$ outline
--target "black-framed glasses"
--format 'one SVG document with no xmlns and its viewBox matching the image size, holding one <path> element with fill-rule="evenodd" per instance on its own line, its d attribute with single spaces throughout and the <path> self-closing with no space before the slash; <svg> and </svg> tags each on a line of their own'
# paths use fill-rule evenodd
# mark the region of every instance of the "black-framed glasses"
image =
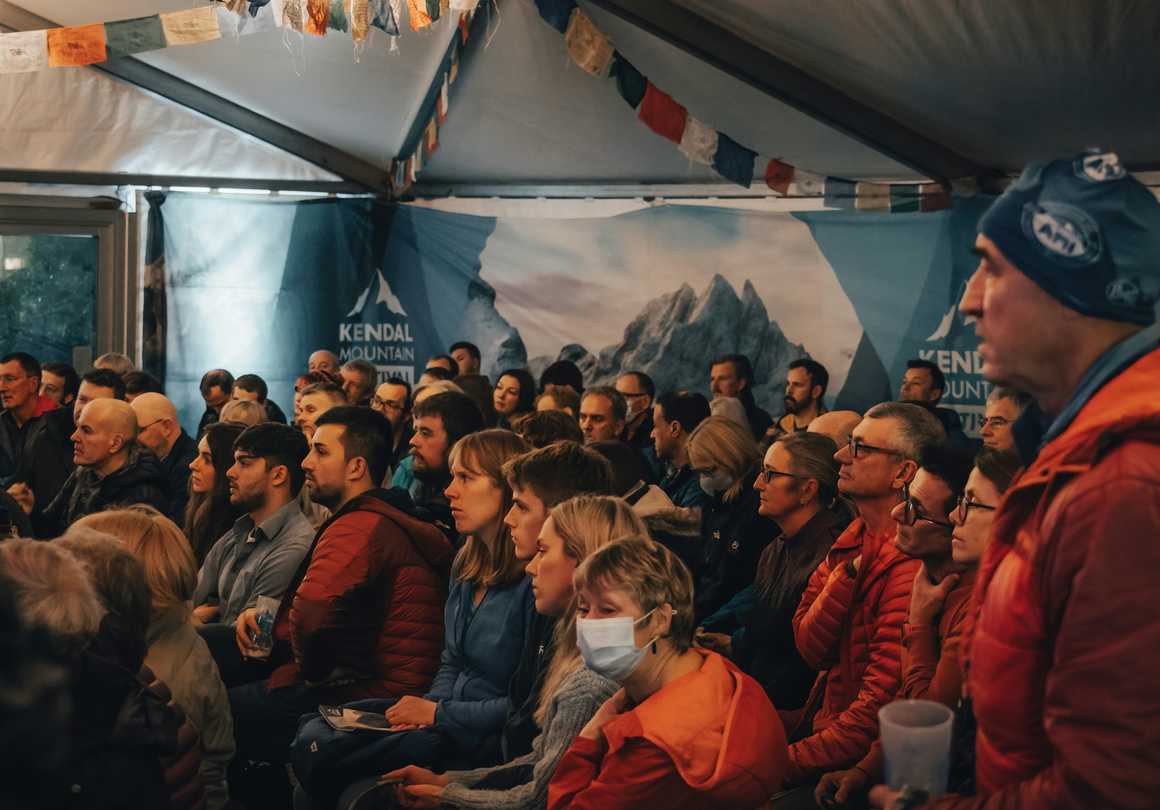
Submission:
<svg viewBox="0 0 1160 810">
<path fill-rule="evenodd" d="M 933 525 L 949 529 L 953 529 L 955 524 L 948 522 L 936 520 L 924 514 L 920 505 L 911 496 L 908 483 L 904 483 L 902 490 L 904 501 L 903 517 L 905 525 L 913 526 L 918 521 L 924 521 Z"/>
<path fill-rule="evenodd" d="M 386 408 L 395 411 L 403 411 L 405 407 L 396 401 L 388 400 L 383 399 L 375 395 L 371 400 L 371 404 L 373 408 Z"/>
<path fill-rule="evenodd" d="M 981 427 L 1001 428 L 1011 424 L 1011 420 L 1001 417 L 995 416 L 986 418 L 981 422 Z"/>
<path fill-rule="evenodd" d="M 777 470 L 767 467 L 763 467 L 758 476 L 767 484 L 771 483 L 775 477 L 784 477 L 798 479 L 802 479 L 806 477 L 790 473 Z"/>
<path fill-rule="evenodd" d="M 985 511 L 996 511 L 998 506 L 985 504 L 974 500 L 969 496 L 965 495 L 961 495 L 957 500 L 953 513 L 956 517 L 959 523 L 965 523 L 967 519 L 971 509 L 975 509 Z"/>
<path fill-rule="evenodd" d="M 851 453 L 854 458 L 858 458 L 864 452 L 875 452 L 896 455 L 903 455 L 898 451 L 893 449 L 876 446 L 868 444 L 856 437 L 851 437 L 848 447 L 849 446 Z"/>
</svg>

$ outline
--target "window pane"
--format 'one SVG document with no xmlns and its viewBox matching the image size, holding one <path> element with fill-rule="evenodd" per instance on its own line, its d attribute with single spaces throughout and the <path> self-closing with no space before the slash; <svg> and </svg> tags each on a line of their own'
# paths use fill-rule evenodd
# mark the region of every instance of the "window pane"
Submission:
<svg viewBox="0 0 1160 810">
<path fill-rule="evenodd" d="M 90 347 L 95 343 L 96 281 L 99 258 L 97 237 L 40 234 L 0 236 L 0 344 L 0 353 L 25 350 L 42 362 L 73 362 L 73 348 Z"/>
</svg>

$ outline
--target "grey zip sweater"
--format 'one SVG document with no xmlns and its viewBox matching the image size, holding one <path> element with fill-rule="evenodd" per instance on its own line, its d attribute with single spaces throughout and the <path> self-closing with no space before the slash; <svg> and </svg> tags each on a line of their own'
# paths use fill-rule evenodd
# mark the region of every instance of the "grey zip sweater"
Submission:
<svg viewBox="0 0 1160 810">
<path fill-rule="evenodd" d="M 445 788 L 441 799 L 443 805 L 474 810 L 542 810 L 547 807 L 548 786 L 558 762 L 579 733 L 603 703 L 619 689 L 619 685 L 594 673 L 582 665 L 566 678 L 550 702 L 542 731 L 535 739 L 530 753 L 499 766 L 472 770 L 446 772 L 451 780 Z M 489 777 L 501 775 L 506 771 L 526 771 L 531 768 L 531 779 L 507 790 L 473 790 L 471 786 Z"/>
</svg>

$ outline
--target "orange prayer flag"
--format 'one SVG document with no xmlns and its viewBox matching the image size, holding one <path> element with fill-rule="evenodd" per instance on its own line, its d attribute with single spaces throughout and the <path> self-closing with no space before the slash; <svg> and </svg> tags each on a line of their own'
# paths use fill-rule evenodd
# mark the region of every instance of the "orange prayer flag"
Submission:
<svg viewBox="0 0 1160 810">
<path fill-rule="evenodd" d="M 430 26 L 432 23 L 432 19 L 427 12 L 427 5 L 425 0 L 407 0 L 411 27 L 413 31 L 418 31 Z"/>
<path fill-rule="evenodd" d="M 48 66 L 55 67 L 87 65 L 107 61 L 105 31 L 103 22 L 82 26 L 47 29 Z"/>
<path fill-rule="evenodd" d="M 328 0 L 308 0 L 307 7 L 307 18 L 305 22 L 305 32 L 317 36 L 325 36 L 330 15 L 330 5 Z"/>
</svg>

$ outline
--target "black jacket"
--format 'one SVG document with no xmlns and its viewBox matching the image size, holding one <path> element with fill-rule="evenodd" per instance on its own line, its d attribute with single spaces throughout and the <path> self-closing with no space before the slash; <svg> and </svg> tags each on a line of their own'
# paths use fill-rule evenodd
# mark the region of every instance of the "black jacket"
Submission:
<svg viewBox="0 0 1160 810">
<path fill-rule="evenodd" d="M 725 503 L 720 493 L 703 507 L 701 527 L 701 553 L 698 568 L 693 571 L 695 583 L 695 613 L 697 622 L 713 613 L 753 581 L 759 559 L 766 546 L 780 533 L 776 524 L 758 514 L 759 495 L 753 486 L 757 473 L 756 466 L 743 477 L 741 493 L 732 502 Z"/>
<path fill-rule="evenodd" d="M 189 465 L 197 455 L 197 444 L 183 429 L 170 451 L 160 463 L 168 494 L 168 507 L 163 512 L 180 526 L 183 524 L 185 511 L 189 496 L 188 489 L 190 473 Z"/>
<path fill-rule="evenodd" d="M 751 392 L 747 388 L 741 392 L 739 398 L 744 406 L 751 430 L 756 441 L 761 442 L 769 428 L 773 426 L 774 422 L 770 414 L 758 406 Z"/>
<path fill-rule="evenodd" d="M 0 488 L 5 488 L 11 483 L 19 479 L 19 473 L 27 447 L 32 443 L 37 434 L 43 430 L 45 417 L 54 411 L 46 411 L 33 416 L 19 427 L 9 410 L 0 410 Z"/>
<path fill-rule="evenodd" d="M 790 539 L 780 536 L 766 548 L 760 559 L 754 587 L 755 604 L 752 611 L 733 635 L 732 659 L 760 683 L 775 706 L 782 710 L 799 709 L 805 704 L 817 675 L 802 659 L 795 643 L 792 620 L 810 577 L 849 522 L 849 515 L 844 508 L 821 510 Z"/>
<path fill-rule="evenodd" d="M 287 424 L 287 419 L 285 414 L 282 410 L 274 401 L 267 399 L 264 404 L 268 421 L 283 424 Z"/>
<path fill-rule="evenodd" d="M 46 505 L 56 497 L 74 470 L 72 434 L 75 430 L 72 407 L 65 407 L 43 414 L 41 429 L 29 437 L 17 476 L 32 489 L 38 504 Z M 36 537 L 51 537 L 38 520 L 38 515 L 33 513 L 33 528 Z"/>
<path fill-rule="evenodd" d="M 81 517 L 113 507 L 140 503 L 152 506 L 163 512 L 169 507 L 169 496 L 161 464 L 151 452 L 137 444 L 132 444 L 126 466 L 101 479 L 90 467 L 77 467 L 54 500 L 43 509 L 42 519 L 53 534 L 63 533 L 71 524 Z"/>
</svg>

